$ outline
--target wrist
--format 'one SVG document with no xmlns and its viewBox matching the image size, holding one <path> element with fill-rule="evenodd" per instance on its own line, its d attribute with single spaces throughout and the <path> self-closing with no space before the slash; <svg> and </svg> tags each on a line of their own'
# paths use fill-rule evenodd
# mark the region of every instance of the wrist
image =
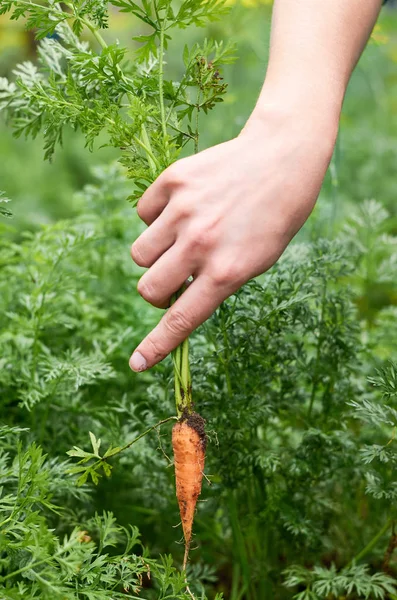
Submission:
<svg viewBox="0 0 397 600">
<path fill-rule="evenodd" d="M 266 80 L 257 103 L 241 134 L 259 132 L 262 128 L 276 130 L 288 130 L 291 137 L 295 136 L 316 145 L 315 150 L 322 148 L 331 155 L 334 147 L 337 136 L 344 92 L 335 88 L 332 92 L 329 90 L 323 94 L 306 86 L 304 90 L 297 86 L 288 85 L 276 86 Z"/>
</svg>

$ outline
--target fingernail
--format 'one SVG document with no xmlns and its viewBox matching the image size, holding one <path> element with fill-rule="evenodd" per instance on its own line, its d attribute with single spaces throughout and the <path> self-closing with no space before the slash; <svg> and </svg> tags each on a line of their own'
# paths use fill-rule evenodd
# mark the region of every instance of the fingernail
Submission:
<svg viewBox="0 0 397 600">
<path fill-rule="evenodd" d="M 131 369 L 136 372 L 141 372 L 147 369 L 147 362 L 143 355 L 138 351 L 137 351 L 135 352 L 134 352 L 130 359 L 129 364 Z"/>
</svg>

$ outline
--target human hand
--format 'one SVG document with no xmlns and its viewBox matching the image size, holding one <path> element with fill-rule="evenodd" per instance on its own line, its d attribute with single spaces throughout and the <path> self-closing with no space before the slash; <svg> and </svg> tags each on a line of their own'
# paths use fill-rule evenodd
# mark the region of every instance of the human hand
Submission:
<svg viewBox="0 0 397 600">
<path fill-rule="evenodd" d="M 193 282 L 164 315 L 160 322 L 136 349 L 130 360 L 131 369 L 140 372 L 158 363 L 211 315 L 222 302 L 250 279 L 266 271 L 275 263 L 291 240 L 307 219 L 315 204 L 332 154 L 337 128 L 335 120 L 329 123 L 322 117 L 282 114 L 269 112 L 251 117 L 243 131 L 237 138 L 176 162 L 160 175 L 138 202 L 138 214 L 149 227 L 132 245 L 131 254 L 137 264 L 150 269 L 139 279 L 138 290 L 143 298 L 156 307 L 167 308 L 173 295 L 191 275 Z"/>
</svg>

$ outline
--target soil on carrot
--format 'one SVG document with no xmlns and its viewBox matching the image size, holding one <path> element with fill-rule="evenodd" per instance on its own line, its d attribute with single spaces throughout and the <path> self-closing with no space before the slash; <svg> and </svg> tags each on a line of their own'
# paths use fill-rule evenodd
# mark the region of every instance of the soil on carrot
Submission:
<svg viewBox="0 0 397 600">
<path fill-rule="evenodd" d="M 192 394 L 192 386 L 190 385 L 187 390 L 186 394 L 183 386 L 180 386 L 180 393 L 182 402 L 178 404 L 177 408 L 182 414 L 181 421 L 183 420 L 187 420 L 187 417 L 189 413 L 185 402 L 184 402 L 186 395 L 190 398 L 191 398 Z"/>
<path fill-rule="evenodd" d="M 205 421 L 203 417 L 195 412 L 189 413 L 185 408 L 185 410 L 181 417 L 180 422 L 186 422 L 190 427 L 196 431 L 200 438 L 201 444 L 204 451 L 205 451 L 207 443 L 207 438 L 205 430 Z"/>
</svg>

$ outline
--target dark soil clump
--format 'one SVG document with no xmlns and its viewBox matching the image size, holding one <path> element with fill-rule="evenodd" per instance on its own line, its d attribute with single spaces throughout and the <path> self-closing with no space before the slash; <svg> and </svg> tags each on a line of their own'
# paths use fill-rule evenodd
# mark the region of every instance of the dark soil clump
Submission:
<svg viewBox="0 0 397 600">
<path fill-rule="evenodd" d="M 205 430 L 205 421 L 202 416 L 195 412 L 189 413 L 186 409 L 180 418 L 181 422 L 185 421 L 189 426 L 197 432 L 200 438 L 202 445 L 205 451 L 207 442 L 207 438 Z"/>
</svg>

